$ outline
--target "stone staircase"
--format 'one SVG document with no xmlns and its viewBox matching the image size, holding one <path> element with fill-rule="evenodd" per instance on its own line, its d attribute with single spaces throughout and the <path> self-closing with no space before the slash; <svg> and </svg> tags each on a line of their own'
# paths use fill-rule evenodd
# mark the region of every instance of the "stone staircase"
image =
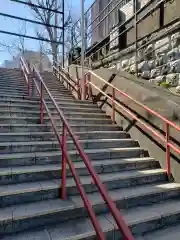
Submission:
<svg viewBox="0 0 180 240">
<path fill-rule="evenodd" d="M 38 96 L 29 99 L 27 95 L 23 97 L 23 79 L 19 70 L 0 69 L 0 180 L 0 240 L 61 240 L 97 239 L 94 230 L 69 169 L 67 169 L 67 188 L 68 198 L 64 201 L 60 199 L 61 177 L 61 152 L 46 112 L 44 113 L 45 119 L 44 124 L 40 124 L 39 103 Z M 43 73 L 42 76 L 64 114 L 92 162 L 93 167 L 108 190 L 110 197 L 115 201 L 125 220 L 132 230 L 134 237 L 140 240 L 171 239 L 180 240 L 180 229 L 178 225 L 180 218 L 180 184 L 168 182 L 165 170 L 161 169 L 159 163 L 150 156 L 147 150 L 142 149 L 136 141 L 131 139 L 130 135 L 115 124 L 112 124 L 111 119 L 96 106 L 89 101 L 80 101 L 73 98 L 71 92 L 53 78 L 51 73 Z M 71 139 L 68 138 L 67 148 L 70 156 L 80 176 L 81 182 L 92 204 L 107 239 L 123 239 L 114 221 L 91 178 L 82 160 L 77 153 Z M 48 105 L 54 117 L 60 132 L 62 131 L 62 125 L 51 101 L 47 99 Z M 166 239 L 168 231 L 170 237 Z"/>
</svg>

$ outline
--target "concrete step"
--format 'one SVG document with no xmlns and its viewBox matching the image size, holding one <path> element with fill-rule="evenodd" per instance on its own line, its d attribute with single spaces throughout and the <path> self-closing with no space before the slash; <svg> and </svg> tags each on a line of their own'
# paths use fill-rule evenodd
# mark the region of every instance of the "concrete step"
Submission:
<svg viewBox="0 0 180 240">
<path fill-rule="evenodd" d="M 51 93 L 53 96 L 54 97 L 60 95 L 58 96 L 62 96 L 66 97 L 71 96 L 72 97 L 73 96 L 71 92 L 69 91 L 64 92 L 63 90 L 62 93 L 60 89 L 50 89 L 52 88 L 49 89 Z M 45 91 L 44 90 L 44 95 L 48 95 L 49 94 Z"/>
<path fill-rule="evenodd" d="M 0 95 L 0 102 L 18 103 L 29 104 L 39 104 L 39 97 L 37 98 L 34 97 L 30 99 L 29 98 L 28 96 L 25 97 L 17 95 L 18 96 L 13 96 L 6 94 L 2 95 Z M 85 101 L 80 100 L 70 99 L 68 101 L 65 99 L 61 99 L 59 102 L 55 97 L 56 102 L 59 104 L 67 106 L 67 105 L 71 105 L 86 106 L 96 106 L 97 109 L 97 105 L 93 104 L 91 101 L 83 100 Z M 45 99 L 47 103 L 48 104 L 53 105 L 51 100 L 47 99 Z"/>
<path fill-rule="evenodd" d="M 137 240 L 153 240 L 151 239 L 167 240 L 172 239 L 169 237 L 173 236 L 172 240 L 179 240 L 179 231 L 180 211 L 179 209 L 180 201 L 176 200 L 169 200 L 162 203 L 157 203 L 149 206 L 139 207 L 133 209 L 120 211 L 126 221 L 132 229 L 133 234 Z M 51 239 L 54 240 L 73 240 L 71 239 L 81 240 L 85 239 L 88 240 L 92 239 L 96 239 L 96 235 L 91 220 L 87 217 L 71 220 L 67 222 L 60 223 L 56 222 L 53 226 L 44 226 L 40 229 L 36 230 L 32 230 L 26 231 L 20 234 L 12 235 L 12 240 L 24 240 L 29 236 L 29 240 L 33 240 L 37 235 L 40 239 L 47 240 Z M 118 240 L 123 238 L 117 227 L 112 217 L 109 213 L 105 213 L 97 216 L 99 222 L 102 229 L 105 234 L 106 239 L 111 240 L 109 239 Z M 165 230 L 159 230 L 163 228 L 168 225 L 175 224 L 177 225 L 168 229 L 171 231 L 166 230 L 163 235 L 159 235 Z M 146 233 L 152 232 L 154 230 L 153 234 L 148 234 L 154 238 L 148 238 L 147 233 L 144 238 L 139 236 Z M 6 236 L 3 240 L 10 240 Z M 70 202 L 68 206 L 71 206 Z M 157 230 L 157 235 L 155 234 Z"/>
<path fill-rule="evenodd" d="M 13 115 L 9 114 L 10 115 L 0 116 L 0 124 L 3 124 L 4 122 L 9 123 L 25 124 L 28 123 L 40 123 L 40 115 L 28 117 L 24 116 Z M 66 117 L 66 121 L 67 120 L 69 124 L 80 124 L 80 125 L 84 123 L 87 124 L 111 124 L 112 122 L 113 121 L 109 118 L 101 117 L 100 118 L 94 117 L 89 118 L 87 117 L 76 117 L 70 116 L 72 117 Z M 62 124 L 61 119 L 60 117 L 55 115 L 53 118 L 54 122 L 59 124 L 60 125 Z M 48 116 L 44 116 L 43 121 L 45 123 L 51 123 L 51 122 Z"/>
<path fill-rule="evenodd" d="M 15 166 L 23 165 L 22 166 L 28 165 L 27 166 L 39 164 L 47 164 L 60 163 L 61 161 L 61 152 L 58 150 L 59 151 L 43 152 L 20 153 L 7 154 L 4 154 L 0 155 L 0 167 Z M 88 155 L 89 159 L 95 160 L 112 159 L 130 158 L 143 157 L 147 157 L 149 156 L 147 151 L 138 147 L 129 147 L 127 148 L 117 148 L 95 149 L 84 149 L 85 153 Z M 81 158 L 76 150 L 72 150 L 67 152 L 70 157 L 73 162 L 81 161 Z"/>
<path fill-rule="evenodd" d="M 24 95 L 22 92 L 21 95 L 18 91 L 16 92 L 12 93 L 14 94 L 9 94 L 9 92 L 5 93 L 4 92 L 0 92 L 0 100 L 7 100 L 7 99 L 11 100 L 12 98 L 21 99 L 29 99 L 28 95 L 24 97 Z M 56 97 L 55 95 L 54 99 L 58 101 L 56 102 L 61 101 L 68 101 L 72 100 L 73 101 L 77 101 L 72 97 L 74 96 L 67 96 L 61 95 L 63 96 L 61 96 Z M 32 98 L 37 101 L 38 100 L 39 102 L 39 97 L 38 95 L 35 97 Z M 50 102 L 52 102 L 51 99 L 50 101 L 48 96 L 47 100 Z"/>
<path fill-rule="evenodd" d="M 78 219 L 72 220 L 71 221 L 59 224 L 57 223 L 50 227 L 45 227 L 34 230 L 29 230 L 22 233 L 17 233 L 6 237 L 4 236 L 3 235 L 2 240 L 25 240 L 23 239 L 34 240 L 38 236 L 39 240 L 50 240 L 48 239 L 55 240 L 75 240 L 73 239 L 80 240 L 87 240 L 96 239 L 96 235 L 95 234 L 94 229 L 89 218 L 82 218 Z M 113 224 L 108 221 L 103 215 L 99 215 L 101 216 L 97 216 L 97 218 L 103 231 L 107 240 L 116 240 L 114 234 L 114 228 Z"/>
<path fill-rule="evenodd" d="M 49 131 L 51 132 L 54 130 L 51 124 L 31 124 L 27 123 L 23 124 L 11 123 L 12 124 L 6 123 L 4 123 L 0 125 L 0 133 L 21 132 L 45 132 Z M 87 132 L 92 131 L 117 131 L 122 130 L 122 128 L 115 124 L 70 124 L 71 128 L 74 132 L 78 132 L 85 131 Z M 61 133 L 62 131 L 62 125 L 60 124 L 56 124 L 56 125 Z"/>
<path fill-rule="evenodd" d="M 23 82 L 11 82 L 13 83 L 9 82 L 7 84 L 9 85 L 3 85 L 5 84 L 0 82 L 0 88 L 5 90 L 8 91 L 8 90 L 10 91 L 14 91 L 15 89 L 20 90 L 24 90 L 24 88 L 27 89 L 28 87 L 27 82 L 26 84 Z M 57 85 L 58 86 L 49 86 L 47 87 L 51 90 L 49 91 L 56 91 L 66 94 L 72 94 L 71 91 L 63 87 L 63 88 Z M 30 85 L 30 88 L 33 89 L 33 88 L 36 89 L 36 87 L 32 85 Z"/>
<path fill-rule="evenodd" d="M 177 224 L 180 220 L 180 203 L 179 199 L 175 200 L 170 200 L 161 202 L 148 206 L 138 207 L 130 211 L 124 210 L 126 211 L 122 211 L 122 213 L 126 222 L 131 226 L 132 232 L 136 235 L 141 235 L 148 232 L 152 232 L 154 230 L 159 229 L 168 225 L 175 224 Z M 111 216 L 108 217 L 109 221 L 111 221 Z"/>
<path fill-rule="evenodd" d="M 3 116 L 11 116 L 30 117 L 34 117 L 39 118 L 40 114 L 40 106 L 39 109 L 37 107 L 36 110 L 37 111 L 31 110 L 13 108 L 12 110 L 11 106 L 9 109 L 2 109 L 0 106 L 0 115 Z M 81 112 L 77 111 L 80 109 L 70 109 L 69 112 L 66 108 L 66 111 L 64 113 L 66 117 L 78 118 L 82 117 L 83 118 L 101 118 L 108 119 L 108 115 L 107 117 L 105 113 L 99 111 L 95 113 L 93 108 L 90 113 L 90 107 L 87 112 L 83 112 L 80 108 Z M 51 109 L 51 115 L 56 118 L 60 118 L 59 115 L 59 114 L 56 109 Z M 44 114 L 44 116 L 47 117 L 48 115 L 48 114 L 45 109 Z M 61 109 L 62 111 L 62 108 Z"/>
<path fill-rule="evenodd" d="M 11 86 L 11 84 L 14 85 L 12 84 L 17 85 L 15 84 L 19 85 L 19 84 L 23 86 L 24 84 L 24 77 L 19 76 L 15 77 L 8 76 L 6 77 L 2 77 L 0 74 L 0 84 L 6 86 Z M 6 83 L 6 85 L 5 84 L 3 83 Z"/>
<path fill-rule="evenodd" d="M 71 109 L 78 109 L 76 108 L 81 109 L 82 107 L 82 109 L 86 108 L 87 110 L 87 108 L 91 110 L 92 109 L 96 110 L 97 112 L 97 108 L 100 112 L 101 111 L 97 106 L 97 105 L 90 102 L 85 102 L 81 101 L 83 102 L 73 100 L 66 102 L 68 101 L 63 100 L 61 101 L 56 101 L 58 105 L 61 108 L 59 109 L 63 108 L 66 109 L 64 108 Z M 30 103 L 26 103 L 22 104 L 25 106 L 29 105 L 33 107 L 34 106 L 38 107 L 39 108 L 40 103 L 38 102 L 32 102 Z M 47 101 L 48 108 L 49 107 L 53 107 L 54 109 L 54 106 L 51 101 Z"/>
<path fill-rule="evenodd" d="M 11 96 L 14 97 L 12 96 L 17 96 L 18 95 L 23 96 L 24 92 L 17 90 L 12 91 L 10 92 L 9 90 L 5 91 L 6 90 L 0 90 L 0 96 L 7 94 L 6 93 Z"/>
<path fill-rule="evenodd" d="M 15 78 L 11 78 L 10 75 L 8 78 L 7 76 L 6 83 L 10 84 L 7 86 L 15 85 L 17 84 L 21 86 L 24 86 L 24 77 L 21 77 L 19 76 L 14 79 Z M 50 82 L 45 81 L 45 83 L 48 87 L 53 88 L 53 87 L 56 88 L 61 88 L 62 90 L 66 90 L 66 89 L 63 84 L 62 84 L 59 82 L 54 82 L 56 83 Z M 5 81 L 5 79 L 3 79 L 0 75 L 0 86 L 6 86 L 8 85 L 3 85 Z M 31 82 L 31 86 L 33 84 L 32 80 Z"/>
<path fill-rule="evenodd" d="M 28 88 L 26 88 L 26 90 L 23 89 L 25 88 L 20 88 L 22 87 L 18 88 L 19 87 L 14 88 L 13 87 L 11 88 L 6 88 L 2 87 L 1 89 L 0 87 L 0 95 L 4 94 L 6 91 L 9 95 L 13 95 L 15 94 L 16 96 L 17 92 L 18 92 L 18 93 L 23 95 L 24 93 L 24 91 L 27 93 L 28 93 Z M 61 90 L 51 90 L 50 88 L 50 91 L 53 96 L 53 97 L 57 97 L 59 96 L 67 98 L 68 97 L 73 97 L 72 94 L 73 93 L 67 92 L 61 92 Z M 45 92 L 44 92 L 44 96 L 50 96 Z M 37 96 L 39 95 L 36 91 L 35 89 L 35 94 L 36 92 Z M 31 91 L 32 93 L 32 88 Z"/>
<path fill-rule="evenodd" d="M 63 99 L 67 101 L 71 99 L 74 99 L 73 95 L 56 94 L 55 94 L 52 94 L 55 100 L 59 100 Z M 7 93 L 9 95 L 11 95 L 11 97 L 16 97 L 18 95 L 19 97 L 19 95 L 23 97 L 24 96 L 24 92 L 22 91 L 16 90 L 18 91 L 9 92 L 8 90 Z M 0 90 L 0 96 L 3 96 L 6 92 L 7 91 Z M 35 92 L 34 96 L 38 99 L 40 98 L 38 93 L 36 94 Z M 49 95 L 48 94 L 44 94 L 45 99 L 46 98 L 49 98 Z M 27 96 L 28 98 L 28 95 L 26 91 Z"/>
<path fill-rule="evenodd" d="M 19 132 L 15 133 L 12 132 L 8 133 L 0 133 L 0 142 L 4 142 L 2 143 L 9 142 L 17 142 L 21 141 L 25 142 L 30 141 L 48 141 L 55 140 L 57 139 L 54 132 Z M 130 134 L 126 132 L 122 131 L 92 131 L 90 132 L 75 132 L 76 136 L 78 136 L 80 140 L 81 139 L 101 139 L 116 138 L 121 139 L 130 138 Z M 60 135 L 62 135 L 62 132 L 60 132 Z M 68 137 L 68 139 L 71 139 L 71 137 Z"/>
<path fill-rule="evenodd" d="M 88 216 L 87 209 L 84 209 L 84 205 L 82 203 L 76 202 L 73 197 L 68 200 L 64 201 L 57 199 L 42 201 L 34 203 L 25 204 L 9 206 L 8 208 L 4 208 L 0 210 L 1 217 L 0 222 L 4 223 L 0 225 L 2 226 L 1 235 L 8 233 L 11 233 L 21 231 L 28 229 L 40 227 L 49 224 L 62 223 L 68 220 L 68 222 L 72 219 L 76 218 L 77 219 L 82 217 L 84 218 Z M 149 225 L 152 220 L 152 216 L 154 213 L 157 218 L 153 225 L 154 229 L 161 226 L 157 225 L 157 219 L 160 220 L 163 214 L 165 218 L 167 213 L 167 212 L 172 214 L 174 217 L 177 212 L 175 205 L 174 208 L 170 202 L 176 203 L 179 201 L 170 199 L 165 201 L 165 205 L 171 206 L 171 210 L 167 211 L 162 205 L 163 204 L 156 203 L 149 206 L 144 206 L 127 209 L 122 209 L 121 213 L 126 220 L 132 228 L 139 222 L 139 228 L 134 228 L 135 234 L 141 234 L 144 232 L 150 231 Z M 112 217 L 109 213 L 103 213 L 111 223 L 115 224 Z M 157 211 L 157 206 L 160 206 L 161 214 Z M 163 227 L 164 222 L 161 220 L 161 224 Z M 173 217 L 168 221 L 174 221 Z M 143 221 L 144 228 L 141 227 Z M 177 214 L 180 215 L 180 209 Z M 98 208 L 94 210 L 98 212 Z M 144 210 L 147 209 L 147 212 Z"/>
<path fill-rule="evenodd" d="M 7 91 L 22 90 L 20 91 L 24 90 L 24 87 L 26 90 L 27 88 L 28 87 L 25 88 L 26 85 L 27 87 L 27 84 L 24 86 L 24 82 L 23 84 L 19 84 L 19 82 L 17 83 L 7 83 L 10 85 L 5 85 L 4 83 L 0 83 L 0 89 L 2 89 L 6 91 Z M 32 86 L 30 86 L 30 89 L 32 89 Z"/>
<path fill-rule="evenodd" d="M 0 86 L 1 92 L 2 93 L 3 92 L 9 94 L 16 92 L 23 93 L 21 94 L 25 93 L 23 92 L 28 93 L 28 89 L 26 86 L 26 88 L 18 86 L 19 85 L 15 85 L 15 86 L 6 87 Z M 32 92 L 32 89 L 31 90 Z"/>
<path fill-rule="evenodd" d="M 22 85 L 23 87 L 25 81 L 24 77 L 20 76 L 15 76 L 17 77 L 13 78 L 10 76 L 4 77 L 2 78 L 1 74 L 0 77 L 0 84 L 1 86 L 10 87 L 12 85 Z"/>
<path fill-rule="evenodd" d="M 114 189 L 108 190 L 109 195 L 111 199 L 115 201 L 119 209 L 126 209 L 139 206 L 143 206 L 152 204 L 169 199 L 179 198 L 180 185 L 175 183 L 168 183 L 164 182 L 160 183 L 156 183 L 136 186 L 119 189 Z M 2 208 L 17 204 L 21 204 L 37 202 L 39 201 L 60 198 L 60 186 L 56 183 L 51 185 L 45 184 L 49 181 L 39 181 L 35 182 L 36 181 L 32 182 L 16 184 L 11 184 L 4 186 L 0 186 L 0 203 Z M 99 192 L 86 194 L 91 203 L 98 213 L 102 213 L 102 208 L 103 210 L 106 208 L 102 199 Z M 69 194 L 68 199 L 72 200 L 76 205 L 78 207 L 83 207 L 83 203 L 81 197 L 77 195 L 70 196 Z"/>
<path fill-rule="evenodd" d="M 0 150 L 2 154 L 9 153 L 16 153 L 20 152 L 21 153 L 25 152 L 46 151 L 55 151 L 59 150 L 59 145 L 58 141 L 38 141 L 26 142 L 22 141 L 24 142 L 4 142 L 0 143 Z M 79 140 L 79 141 L 81 145 L 84 149 L 92 149 L 96 148 L 101 149 L 108 148 L 112 148 L 115 146 L 120 148 L 135 147 L 139 147 L 139 143 L 129 138 L 125 138 L 127 139 L 98 139 L 97 143 L 97 139 L 83 140 Z M 76 150 L 76 146 L 72 140 L 68 140 L 67 143 L 67 149 L 70 150 Z"/>
<path fill-rule="evenodd" d="M 0 111 L 3 112 L 17 112 L 34 113 L 39 113 L 40 109 L 40 105 L 39 103 L 35 104 L 27 104 L 29 103 L 24 104 L 18 103 L 0 102 Z M 95 105 L 91 106 L 81 106 L 79 107 L 78 105 L 76 106 L 73 105 L 72 107 L 68 105 L 69 106 L 67 106 L 61 105 L 63 106 L 59 106 L 59 107 L 62 111 L 66 113 L 70 112 L 87 113 L 97 113 L 106 115 L 105 114 L 105 113 Z M 57 111 L 53 105 L 48 104 L 48 107 L 50 111 L 52 111 L 57 112 Z M 44 113 L 46 113 L 46 110 L 44 110 Z"/>
<path fill-rule="evenodd" d="M 137 238 L 137 240 L 167 240 L 171 239 L 174 240 L 179 240 L 180 238 L 180 224 L 175 224 L 177 225 L 169 226 L 165 226 L 165 227 L 154 231 L 150 233 L 145 234 L 142 236 Z"/>
<path fill-rule="evenodd" d="M 24 90 L 24 86 L 24 82 L 16 82 L 18 83 L 14 82 L 10 83 L 8 82 L 9 85 L 3 85 L 5 84 L 0 82 L 0 88 L 2 89 L 13 90 L 15 89 Z M 59 86 L 50 86 L 50 90 L 52 91 L 56 90 L 54 91 L 58 91 L 65 94 L 67 93 L 71 93 L 71 91 L 66 89 L 67 88 L 63 88 Z M 31 90 L 33 87 L 31 84 L 30 86 Z M 26 87 L 27 85 L 27 84 L 25 85 Z"/>
<path fill-rule="evenodd" d="M 180 202 L 177 200 L 169 200 L 159 204 L 154 204 L 150 206 L 136 208 L 131 211 L 126 210 L 121 212 L 124 218 L 128 220 L 128 223 L 131 227 L 134 235 L 137 240 L 147 240 L 158 239 L 167 240 L 172 239 L 168 237 L 173 236 L 172 240 L 179 240 L 179 227 L 180 213 L 179 206 Z M 33 240 L 37 235 L 41 239 L 45 240 L 49 240 L 49 238 L 53 240 L 65 240 L 73 240 L 71 239 L 81 240 L 85 239 L 88 240 L 96 238 L 95 232 L 90 219 L 87 217 L 76 219 L 67 222 L 61 223 L 57 223 L 51 226 L 46 227 L 44 225 L 41 229 L 35 230 L 30 230 L 17 235 L 13 235 L 13 240 L 22 240 L 29 236 L 29 240 Z M 117 227 L 112 217 L 109 213 L 105 213 L 97 216 L 99 222 L 102 229 L 105 234 L 106 239 L 111 240 L 109 239 L 118 240 L 123 238 Z M 176 224 L 176 226 L 170 228 L 165 231 L 163 235 L 159 235 L 165 230 L 159 230 L 164 228 L 166 224 Z M 145 235 L 145 237 L 138 237 L 138 236 L 152 231 L 154 230 L 153 234 Z M 148 236 L 152 236 L 153 238 L 148 238 Z M 7 240 L 7 238 L 3 238 L 3 240 Z"/>
<path fill-rule="evenodd" d="M 135 208 L 135 207 L 152 205 L 152 204 L 164 201 L 171 199 L 179 199 L 180 195 L 180 184 L 178 183 L 171 183 L 164 181 L 161 182 L 153 183 L 139 185 L 131 187 L 131 186 L 125 188 L 121 188 L 108 190 L 109 195 L 112 200 L 116 203 L 117 207 L 121 210 L 129 210 Z M 105 212 L 106 207 L 99 191 L 91 193 L 88 193 L 87 196 L 96 212 L 96 213 L 100 214 Z M 80 195 L 72 195 L 74 196 L 69 196 L 68 200 L 69 199 L 71 200 L 79 207 L 83 207 L 83 202 Z"/>
<path fill-rule="evenodd" d="M 8 68 L 8 70 L 4 68 L 3 71 L 0 72 L 1 79 L 2 77 L 4 79 L 5 76 L 8 76 L 12 78 L 17 77 L 21 77 L 22 76 L 22 72 L 18 70 L 19 71 L 15 70 L 17 71 L 14 71 L 14 68 L 11 72 Z"/>
<path fill-rule="evenodd" d="M 25 166 L 17 166 L 0 168 L 1 185 L 13 184 L 29 182 L 53 180 L 61 178 L 61 163 L 56 164 L 37 165 Z M 91 161 L 92 165 L 98 174 L 115 173 L 119 173 L 124 171 L 137 170 L 143 170 L 159 168 L 159 163 L 150 157 L 143 157 L 145 158 L 115 159 L 107 160 L 105 159 L 97 161 Z M 80 177 L 81 176 L 88 176 L 89 173 L 84 163 L 82 161 L 78 162 L 75 162 L 74 165 Z M 70 177 L 69 180 L 70 182 L 72 177 L 71 171 L 67 167 L 67 176 Z M 69 190 L 70 194 L 72 195 Z"/>
</svg>

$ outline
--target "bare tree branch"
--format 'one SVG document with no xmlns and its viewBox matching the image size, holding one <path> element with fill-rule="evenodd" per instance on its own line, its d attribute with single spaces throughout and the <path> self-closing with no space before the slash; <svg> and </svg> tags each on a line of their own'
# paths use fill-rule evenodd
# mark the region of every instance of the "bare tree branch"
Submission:
<svg viewBox="0 0 180 240">
<path fill-rule="evenodd" d="M 49 25 L 51 25 L 55 19 L 55 15 L 56 14 L 49 9 L 56 10 L 60 10 L 62 6 L 61 5 L 61 1 L 55 0 L 36 0 L 36 4 L 47 9 L 47 8 L 50 10 L 46 10 L 39 8 L 35 7 L 33 4 L 33 0 L 27 0 L 27 3 L 29 3 L 29 7 L 32 9 L 35 14 L 35 17 L 43 23 L 46 24 L 44 28 L 45 32 L 41 29 L 37 32 L 37 36 L 47 35 L 46 36 L 50 41 L 54 41 L 59 42 L 59 44 L 55 43 L 50 43 L 50 47 L 52 56 L 54 61 L 57 61 L 58 57 L 60 41 L 61 43 L 63 35 L 62 30 L 55 29 L 54 27 L 50 27 Z M 70 33 L 70 29 L 72 25 L 72 16 L 71 9 L 69 9 L 69 13 L 67 17 L 66 18 L 64 25 L 65 37 L 65 46 L 69 48 L 71 41 Z M 65 0 L 66 5 L 68 1 L 69 0 Z"/>
<path fill-rule="evenodd" d="M 4 41 L 0 41 L 0 46 L 4 48 L 3 49 L 8 51 L 8 52 L 13 58 L 19 53 L 23 54 L 25 50 L 25 41 L 24 37 L 20 36 L 21 37 L 18 37 L 12 40 L 13 41 L 9 44 L 5 43 Z M 26 27 L 26 22 L 24 21 L 25 22 L 20 22 L 18 33 L 20 33 L 22 35 L 26 35 L 27 30 Z"/>
</svg>

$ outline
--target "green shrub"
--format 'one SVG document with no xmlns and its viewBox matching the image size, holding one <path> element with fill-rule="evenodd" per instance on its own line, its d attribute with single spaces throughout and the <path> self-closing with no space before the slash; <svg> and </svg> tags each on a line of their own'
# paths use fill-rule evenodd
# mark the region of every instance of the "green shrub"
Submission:
<svg viewBox="0 0 180 240">
<path fill-rule="evenodd" d="M 170 84 L 166 82 L 162 82 L 160 85 L 161 87 L 168 88 L 170 87 Z"/>
</svg>

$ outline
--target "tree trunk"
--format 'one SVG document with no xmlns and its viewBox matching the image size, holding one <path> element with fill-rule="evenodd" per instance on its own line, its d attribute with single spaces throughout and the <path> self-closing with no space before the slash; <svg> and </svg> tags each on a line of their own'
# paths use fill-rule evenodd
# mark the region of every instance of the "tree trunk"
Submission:
<svg viewBox="0 0 180 240">
<path fill-rule="evenodd" d="M 52 43 L 51 45 L 52 51 L 53 60 L 53 64 L 56 64 L 57 60 L 57 44 L 56 43 Z"/>
</svg>

